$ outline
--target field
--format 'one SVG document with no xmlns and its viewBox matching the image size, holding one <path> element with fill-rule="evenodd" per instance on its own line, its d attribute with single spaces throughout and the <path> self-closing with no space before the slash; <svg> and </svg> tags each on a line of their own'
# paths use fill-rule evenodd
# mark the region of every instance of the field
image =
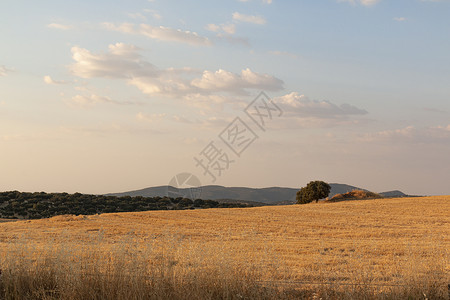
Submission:
<svg viewBox="0 0 450 300">
<path fill-rule="evenodd" d="M 87 216 L 59 216 L 48 219 L 0 222 L 0 298 L 17 299 L 193 299 L 197 298 L 208 299 L 359 299 L 448 299 L 447 285 L 450 281 L 450 196 L 365 200 L 285 206 L 175 211 L 157 211 L 133 213 L 117 213 Z"/>
</svg>

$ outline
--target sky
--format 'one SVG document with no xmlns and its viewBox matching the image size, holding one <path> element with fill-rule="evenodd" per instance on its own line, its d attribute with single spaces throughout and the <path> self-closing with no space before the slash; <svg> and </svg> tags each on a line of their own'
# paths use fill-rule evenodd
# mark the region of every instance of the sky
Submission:
<svg viewBox="0 0 450 300">
<path fill-rule="evenodd" d="M 159 0 L 40 1 L 2 0 L 0 4 L 0 190 L 99 193 L 119 192 L 167 184 L 180 173 L 191 173 L 204 185 L 263 187 L 302 187 L 312 180 L 348 184 L 378 192 L 398 189 L 410 195 L 450 195 L 450 0 L 325 0 L 309 1 L 253 0 L 201 1 Z"/>
</svg>

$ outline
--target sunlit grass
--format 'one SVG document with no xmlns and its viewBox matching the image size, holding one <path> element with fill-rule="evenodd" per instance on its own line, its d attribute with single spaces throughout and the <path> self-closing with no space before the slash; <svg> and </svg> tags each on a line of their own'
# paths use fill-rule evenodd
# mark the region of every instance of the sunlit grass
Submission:
<svg viewBox="0 0 450 300">
<path fill-rule="evenodd" d="M 447 299 L 450 265 L 448 250 L 450 246 L 450 196 L 437 197 L 370 200 L 288 206 L 238 209 L 217 209 L 186 211 L 160 211 L 82 216 L 60 216 L 49 219 L 7 222 L 0 222 L 0 267 L 2 271 L 0 282 L 0 298 L 19 299 L 35 298 L 42 299 L 229 299 L 321 298 L 326 299 L 387 299 L 410 298 Z"/>
</svg>

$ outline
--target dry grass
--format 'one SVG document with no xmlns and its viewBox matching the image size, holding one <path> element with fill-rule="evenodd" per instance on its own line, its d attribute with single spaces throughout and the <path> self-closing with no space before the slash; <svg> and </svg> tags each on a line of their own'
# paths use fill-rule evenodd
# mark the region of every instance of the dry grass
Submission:
<svg viewBox="0 0 450 300">
<path fill-rule="evenodd" d="M 273 207 L 263 207 L 240 209 L 215 209 L 187 211 L 160 211 L 82 216 L 62 216 L 40 220 L 0 222 L 0 298 L 15 299 L 275 299 L 303 298 L 308 299 L 408 299 L 447 299 L 450 268 L 449 252 L 450 244 L 450 196 L 435 197 L 386 199 Z"/>
</svg>

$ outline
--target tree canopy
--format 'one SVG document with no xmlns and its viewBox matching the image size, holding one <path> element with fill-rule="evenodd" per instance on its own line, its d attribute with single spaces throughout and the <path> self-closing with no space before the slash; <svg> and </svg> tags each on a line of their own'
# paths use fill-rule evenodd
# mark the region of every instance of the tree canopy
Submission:
<svg viewBox="0 0 450 300">
<path fill-rule="evenodd" d="M 304 204 L 309 203 L 313 201 L 317 201 L 324 198 L 328 197 L 329 193 L 330 193 L 331 187 L 328 183 L 321 181 L 311 181 L 305 186 L 307 187 L 303 187 L 297 192 L 296 201 L 297 199 L 297 204 Z"/>
</svg>

